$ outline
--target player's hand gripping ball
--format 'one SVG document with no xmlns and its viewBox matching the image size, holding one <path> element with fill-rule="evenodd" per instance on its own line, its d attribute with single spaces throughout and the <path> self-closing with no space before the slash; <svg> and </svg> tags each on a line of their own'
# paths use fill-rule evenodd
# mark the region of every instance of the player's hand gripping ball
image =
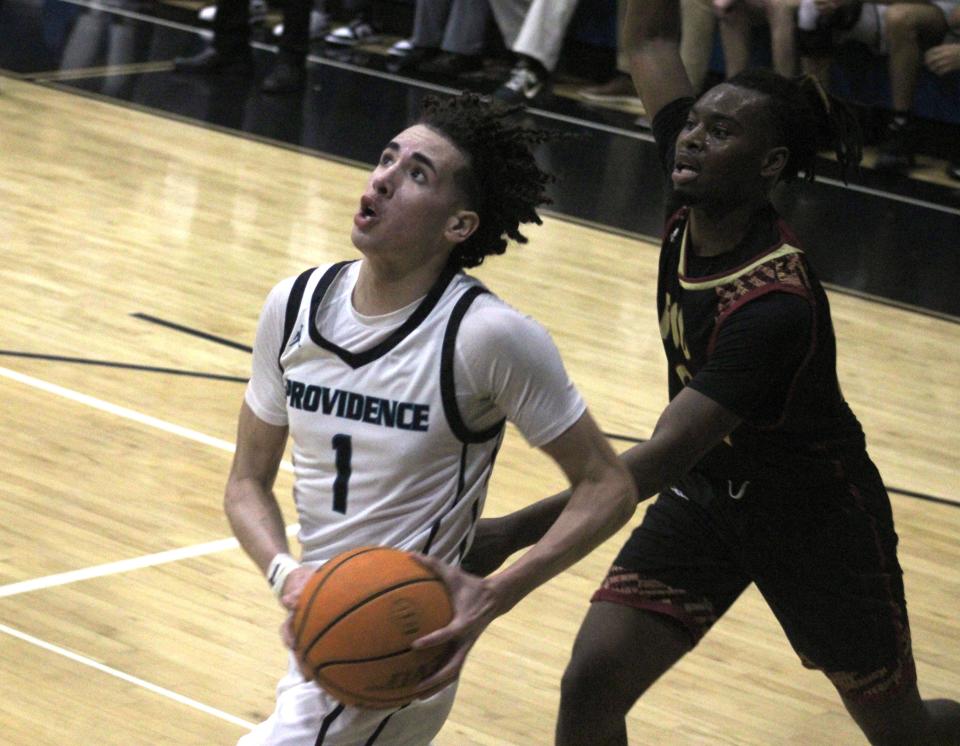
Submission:
<svg viewBox="0 0 960 746">
<path fill-rule="evenodd" d="M 406 552 L 386 547 L 362 547 L 342 553 L 328 561 L 309 579 L 300 596 L 293 618 L 294 651 L 304 666 L 312 672 L 317 683 L 344 704 L 369 708 L 393 708 L 409 703 L 421 682 L 441 668 L 451 651 L 447 645 L 415 650 L 409 646 L 412 641 L 448 624 L 453 616 L 452 602 L 445 582 Z M 452 679 L 432 689 L 432 693 L 446 686 Z"/>
</svg>

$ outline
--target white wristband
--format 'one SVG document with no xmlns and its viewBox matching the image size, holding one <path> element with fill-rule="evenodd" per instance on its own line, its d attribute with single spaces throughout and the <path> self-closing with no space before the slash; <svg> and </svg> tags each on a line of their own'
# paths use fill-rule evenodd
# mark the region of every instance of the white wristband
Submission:
<svg viewBox="0 0 960 746">
<path fill-rule="evenodd" d="M 267 579 L 273 593 L 279 599 L 282 595 L 284 584 L 287 577 L 292 571 L 302 566 L 290 555 L 286 553 L 278 553 L 271 561 L 267 571 Z"/>
</svg>

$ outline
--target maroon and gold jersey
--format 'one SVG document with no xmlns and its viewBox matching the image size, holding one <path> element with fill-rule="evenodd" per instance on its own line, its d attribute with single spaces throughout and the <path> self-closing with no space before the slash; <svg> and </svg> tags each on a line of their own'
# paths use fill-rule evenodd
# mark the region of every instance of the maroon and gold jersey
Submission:
<svg viewBox="0 0 960 746">
<path fill-rule="evenodd" d="M 744 421 L 701 465 L 721 475 L 746 476 L 767 468 L 781 469 L 793 462 L 804 476 L 829 476 L 829 464 L 838 453 L 865 447 L 861 427 L 841 394 L 836 372 L 836 346 L 826 295 L 793 237 L 771 207 L 760 211 L 741 246 L 723 256 L 706 259 L 694 256 L 689 241 L 687 208 L 682 208 L 669 220 L 659 262 L 658 307 L 661 334 L 667 356 L 670 398 L 688 385 L 741 416 Z"/>
</svg>

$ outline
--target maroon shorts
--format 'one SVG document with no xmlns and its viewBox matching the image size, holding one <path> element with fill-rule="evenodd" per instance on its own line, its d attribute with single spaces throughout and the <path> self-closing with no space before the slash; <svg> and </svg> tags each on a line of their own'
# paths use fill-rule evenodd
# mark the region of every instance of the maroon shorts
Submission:
<svg viewBox="0 0 960 746">
<path fill-rule="evenodd" d="M 692 473 L 657 498 L 622 549 L 593 600 L 617 603 L 664 614 L 679 622 L 695 645 L 751 582 L 755 582 L 805 666 L 823 671 L 846 699 L 865 701 L 893 697 L 916 680 L 901 571 L 896 555 L 897 542 L 888 497 L 873 463 L 863 458 L 839 481 L 802 488 L 781 482 L 736 484 Z"/>
</svg>

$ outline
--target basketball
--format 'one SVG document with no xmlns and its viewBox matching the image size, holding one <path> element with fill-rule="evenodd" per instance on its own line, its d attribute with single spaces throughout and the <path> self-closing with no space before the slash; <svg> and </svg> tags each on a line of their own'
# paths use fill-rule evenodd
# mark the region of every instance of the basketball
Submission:
<svg viewBox="0 0 960 746">
<path fill-rule="evenodd" d="M 450 651 L 447 645 L 420 650 L 411 650 L 412 641 L 448 624 L 453 614 L 452 602 L 444 581 L 404 551 L 385 547 L 362 547 L 336 555 L 310 577 L 299 599 L 293 618 L 294 649 L 299 659 L 313 672 L 316 682 L 344 704 L 369 708 L 391 708 L 409 704 L 418 685 L 442 666 Z M 450 683 L 451 679 L 438 685 L 437 691 Z"/>
</svg>

